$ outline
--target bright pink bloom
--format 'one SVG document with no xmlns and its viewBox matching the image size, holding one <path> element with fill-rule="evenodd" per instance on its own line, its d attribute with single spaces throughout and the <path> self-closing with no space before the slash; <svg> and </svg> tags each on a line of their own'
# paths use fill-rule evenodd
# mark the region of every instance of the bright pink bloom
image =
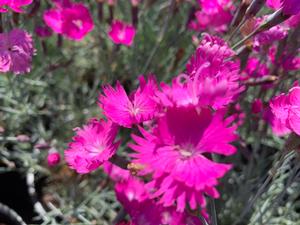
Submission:
<svg viewBox="0 0 300 225">
<path fill-rule="evenodd" d="M 132 223 L 130 224 L 139 225 L 156 225 L 160 224 L 171 225 L 202 225 L 201 221 L 196 217 L 185 214 L 187 213 L 182 213 L 176 212 L 175 207 L 163 207 L 162 205 L 158 205 L 155 201 L 150 199 L 147 190 L 145 186 L 141 181 L 137 179 L 132 177 L 126 181 L 120 182 L 115 185 L 115 190 L 117 198 L 121 203 L 126 211 L 130 216 Z"/>
<path fill-rule="evenodd" d="M 78 41 L 82 39 L 93 29 L 94 25 L 93 20 L 89 11 L 87 7 L 80 3 L 72 3 L 69 1 L 57 1 L 55 9 L 46 10 L 43 16 L 44 22 L 55 32 L 63 35 L 73 40 L 78 40 Z"/>
<path fill-rule="evenodd" d="M 299 13 L 300 11 L 300 1 L 298 0 L 280 0 L 282 1 L 283 13 L 287 15 L 295 15 Z"/>
<path fill-rule="evenodd" d="M 115 89 L 110 86 L 104 86 L 103 89 L 104 94 L 99 96 L 99 106 L 103 109 L 103 113 L 111 120 L 116 123 L 122 126 L 130 128 L 134 124 L 139 124 L 139 123 L 153 119 L 157 111 L 157 104 L 154 98 L 157 89 L 157 85 L 154 76 L 150 76 L 147 83 L 143 76 L 139 77 L 140 84 L 139 88 L 133 93 L 129 97 L 126 93 L 124 89 L 118 81 Z"/>
<path fill-rule="evenodd" d="M 291 89 L 290 90 L 288 94 L 282 94 L 278 96 L 273 99 L 272 100 L 270 104 L 271 109 L 274 116 L 283 126 L 287 128 L 286 130 L 290 130 L 294 132 L 299 135 L 300 135 L 300 87 L 296 86 Z"/>
<path fill-rule="evenodd" d="M 298 55 L 293 55 L 288 53 L 285 51 L 282 53 L 278 59 L 276 59 L 276 49 L 277 48 L 273 47 L 271 48 L 270 49 L 268 55 L 272 63 L 282 67 L 283 69 L 283 70 L 287 71 L 298 70 L 300 67 L 300 57 L 296 56 Z"/>
<path fill-rule="evenodd" d="M 262 112 L 263 108 L 263 104 L 261 100 L 262 99 L 256 99 L 252 102 L 251 109 L 252 113 L 257 114 L 261 112 Z"/>
<path fill-rule="evenodd" d="M 249 78 L 256 78 L 263 77 L 269 74 L 269 70 L 267 66 L 265 64 L 261 63 L 260 62 L 258 58 L 254 57 L 250 57 L 247 62 L 246 68 L 245 68 L 244 72 L 247 76 Z"/>
<path fill-rule="evenodd" d="M 146 185 L 151 191 L 151 198 L 159 198 L 159 202 L 166 207 L 171 206 L 177 203 L 177 210 L 183 212 L 188 202 L 192 209 L 196 209 L 197 205 L 204 207 L 206 203 L 204 193 L 214 198 L 218 198 L 219 194 L 215 187 L 218 183 L 218 179 L 222 177 L 232 166 L 228 164 L 216 163 L 206 156 L 212 153 L 224 155 L 228 156 L 234 154 L 237 149 L 229 143 L 233 141 L 238 137 L 234 134 L 236 127 L 230 125 L 233 118 L 231 117 L 224 120 L 225 111 L 218 111 L 214 113 L 205 108 L 196 108 L 192 106 L 190 107 L 179 107 L 167 108 L 165 114 L 158 118 L 157 125 L 152 132 L 145 131 L 144 129 L 140 128 L 143 137 L 131 135 L 136 144 L 132 143 L 128 145 L 137 152 L 131 155 L 134 159 L 133 162 L 144 165 L 141 175 L 146 174 L 152 174 L 152 181 Z"/>
<path fill-rule="evenodd" d="M 296 28 L 300 22 L 300 13 L 299 13 L 295 15 L 290 17 L 286 22 L 287 26 L 291 27 L 292 28 Z"/>
<path fill-rule="evenodd" d="M 274 26 L 268 30 L 263 32 L 261 32 L 255 36 L 254 41 L 254 47 L 259 47 L 262 45 L 271 44 L 276 41 L 278 41 L 283 39 L 288 35 L 287 30 L 284 26 L 280 25 L 276 25 L 278 26 Z M 259 21 L 257 25 L 259 25 L 260 22 Z"/>
<path fill-rule="evenodd" d="M 281 1 L 283 0 L 267 0 L 266 3 L 267 6 L 272 9 L 276 10 L 280 8 L 282 4 Z"/>
<path fill-rule="evenodd" d="M 35 28 L 35 32 L 37 35 L 38 36 L 42 38 L 46 38 L 51 36 L 53 32 L 52 31 L 52 30 L 48 28 L 50 27 L 42 26 L 38 26 Z"/>
<path fill-rule="evenodd" d="M 131 46 L 133 42 L 136 32 L 135 28 L 131 25 L 124 22 L 120 20 L 117 20 L 113 21 L 109 29 L 109 30 L 108 34 L 110 39 L 116 44 L 122 44 L 127 46 Z"/>
<path fill-rule="evenodd" d="M 212 30 L 216 32 L 221 32 L 225 31 L 232 18 L 232 16 L 231 12 L 234 8 L 230 0 L 213 0 L 209 1 L 203 0 L 199 0 L 198 2 L 200 6 L 201 10 L 197 11 L 195 15 L 196 17 L 196 21 L 192 21 L 190 25 L 188 26 L 192 29 L 199 30 Z"/>
<path fill-rule="evenodd" d="M 131 177 L 130 171 L 128 170 L 123 169 L 109 162 L 105 162 L 103 165 L 103 169 L 104 171 L 112 180 L 117 182 L 127 180 Z"/>
<path fill-rule="evenodd" d="M 165 95 L 167 97 L 159 96 L 165 105 L 167 100 L 173 102 L 173 104 L 182 106 L 191 104 L 200 106 L 209 105 L 216 109 L 224 106 L 235 100 L 244 87 L 240 83 L 239 67 L 238 63 L 228 59 L 234 55 L 234 53 L 223 40 L 216 37 L 213 37 L 206 35 L 198 47 L 195 54 L 190 59 L 186 67 L 186 73 L 179 76 L 173 80 L 172 87 L 162 84 L 162 88 L 163 90 L 161 95 Z"/>
<path fill-rule="evenodd" d="M 65 152 L 65 158 L 70 167 L 75 170 L 79 173 L 88 173 L 96 169 L 114 155 L 120 143 L 121 142 L 114 142 L 116 136 L 118 131 L 118 127 L 110 121 L 91 119 L 89 123 L 81 128 L 76 128 L 76 135 L 73 139 L 73 142 L 69 143 L 69 148 Z"/>
<path fill-rule="evenodd" d="M 61 158 L 59 153 L 57 152 L 52 152 L 48 154 L 47 159 L 48 166 L 53 167 L 51 166 L 55 166 L 60 162 Z"/>
<path fill-rule="evenodd" d="M 9 11 L 5 8 L 7 7 L 11 8 L 14 12 L 20 13 L 24 12 L 22 8 L 24 6 L 30 5 L 33 1 L 34 0 L 0 0 L 0 12 L 5 12 Z"/>
<path fill-rule="evenodd" d="M 0 36 L 0 72 L 4 73 L 7 72 L 12 72 L 15 74 L 19 74 L 28 73 L 31 68 L 32 57 L 35 51 L 33 47 L 33 43 L 32 38 L 26 31 L 19 29 L 14 29 L 7 33 L 1 33 Z"/>
</svg>

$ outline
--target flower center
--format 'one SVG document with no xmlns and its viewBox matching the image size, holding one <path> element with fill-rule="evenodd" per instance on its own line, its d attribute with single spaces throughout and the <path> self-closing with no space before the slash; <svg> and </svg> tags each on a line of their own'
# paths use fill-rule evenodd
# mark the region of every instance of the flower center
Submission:
<svg viewBox="0 0 300 225">
<path fill-rule="evenodd" d="M 195 153 L 195 148 L 192 144 L 188 143 L 189 144 L 184 144 L 180 146 L 178 146 L 178 150 L 182 157 L 185 159 L 192 157 Z"/>
<path fill-rule="evenodd" d="M 83 22 L 80 20 L 73 20 L 72 22 L 78 29 L 82 29 L 83 25 Z"/>
</svg>

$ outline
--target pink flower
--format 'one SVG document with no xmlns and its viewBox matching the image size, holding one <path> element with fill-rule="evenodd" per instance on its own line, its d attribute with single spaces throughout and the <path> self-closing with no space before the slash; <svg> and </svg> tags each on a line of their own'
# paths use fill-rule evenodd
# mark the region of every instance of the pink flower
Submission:
<svg viewBox="0 0 300 225">
<path fill-rule="evenodd" d="M 296 28 L 300 22 L 300 13 L 299 13 L 295 15 L 290 17 L 286 22 L 287 26 L 291 27 L 292 28 Z"/>
<path fill-rule="evenodd" d="M 195 54 L 190 59 L 186 67 L 186 73 L 179 76 L 173 80 L 172 87 L 162 84 L 162 93 L 159 93 L 161 99 L 164 103 L 162 104 L 167 104 L 167 100 L 181 106 L 190 104 L 202 106 L 211 106 L 216 109 L 220 108 L 234 101 L 238 95 L 244 88 L 240 83 L 239 66 L 237 62 L 228 59 L 234 55 L 234 53 L 223 40 L 216 37 L 213 37 L 206 35 L 198 47 Z"/>
<path fill-rule="evenodd" d="M 224 176 L 230 169 L 232 165 L 213 162 L 207 155 L 214 153 L 228 156 L 234 154 L 236 150 L 230 143 L 238 137 L 234 134 L 236 127 L 230 125 L 233 118 L 230 117 L 224 120 L 225 110 L 213 112 L 205 108 L 196 108 L 191 106 L 189 107 L 178 107 L 166 108 L 165 114 L 158 118 L 157 125 L 151 133 L 141 128 L 142 137 L 131 135 L 136 144 L 132 143 L 128 145 L 136 152 L 131 155 L 134 159 L 132 162 L 145 165 L 140 175 L 148 174 L 152 174 L 152 180 L 147 184 L 147 188 L 150 188 L 152 198 L 159 198 L 159 202 L 165 207 L 173 206 L 177 202 L 177 210 L 183 212 L 187 202 L 192 209 L 196 209 L 198 205 L 204 207 L 206 203 L 204 195 L 208 195 L 214 198 L 218 198 L 219 194 L 215 187 L 218 183 L 218 179 Z"/>
<path fill-rule="evenodd" d="M 117 198 L 123 206 L 125 210 L 130 216 L 132 224 L 139 225 L 156 225 L 160 224 L 173 225 L 202 225 L 201 221 L 195 216 L 190 216 L 185 213 L 176 212 L 175 207 L 164 207 L 158 204 L 154 200 L 150 200 L 148 192 L 144 184 L 139 180 L 133 177 L 125 181 L 117 183 L 115 186 L 115 190 Z"/>
<path fill-rule="evenodd" d="M 28 73 L 31 68 L 32 57 L 35 51 L 33 47 L 33 42 L 31 37 L 26 31 L 19 29 L 14 29 L 7 33 L 1 33 L 0 36 L 0 72 L 4 73 L 8 72 L 12 72 L 15 74 L 19 74 Z"/>
<path fill-rule="evenodd" d="M 265 64 L 261 63 L 260 63 L 259 59 L 254 57 L 250 57 L 247 62 L 247 63 L 246 67 L 244 71 L 248 77 L 249 78 L 256 78 L 263 77 L 269 74 L 269 70 L 267 66 Z"/>
<path fill-rule="evenodd" d="M 157 85 L 154 76 L 150 76 L 147 84 L 143 76 L 139 77 L 140 85 L 138 89 L 133 93 L 129 97 L 126 93 L 123 87 L 118 82 L 115 89 L 110 86 L 103 87 L 104 94 L 99 96 L 99 106 L 103 109 L 103 113 L 111 120 L 116 123 L 122 126 L 130 128 L 134 124 L 138 124 L 145 121 L 151 120 L 155 115 L 157 111 L 157 104 L 154 98 L 155 93 L 157 89 Z"/>
<path fill-rule="evenodd" d="M 195 15 L 196 17 L 196 23 L 192 21 L 193 27 L 189 27 L 196 30 L 212 30 L 216 32 L 223 32 L 227 29 L 227 25 L 231 22 L 232 16 L 231 12 L 234 8 L 230 0 L 224 0 L 220 1 L 216 0 L 209 1 L 199 0 L 198 2 L 201 8 L 201 10 L 197 11 Z"/>
<path fill-rule="evenodd" d="M 52 34 L 52 29 L 51 31 L 48 27 L 44 26 L 38 26 L 35 28 L 35 32 L 37 35 L 38 36 L 42 38 L 50 37 Z"/>
<path fill-rule="evenodd" d="M 60 161 L 61 159 L 60 154 L 57 152 L 52 152 L 48 154 L 47 159 L 48 166 L 52 167 L 57 165 Z"/>
<path fill-rule="evenodd" d="M 128 180 L 131 175 L 129 170 L 126 170 L 119 167 L 109 162 L 105 162 L 103 165 L 103 169 L 106 174 L 114 181 L 118 182 L 121 181 Z"/>
<path fill-rule="evenodd" d="M 24 6 L 30 5 L 33 1 L 34 0 L 0 0 L 0 12 L 7 12 L 8 10 L 7 11 L 6 7 L 10 7 L 14 12 L 20 13 L 24 12 L 22 8 Z"/>
<path fill-rule="evenodd" d="M 287 15 L 295 15 L 299 13 L 300 11 L 300 4 L 299 0 L 280 0 L 282 1 L 283 13 Z"/>
<path fill-rule="evenodd" d="M 256 99 L 252 102 L 251 109 L 252 113 L 256 114 L 260 113 L 263 109 L 263 104 L 261 100 L 262 99 Z"/>
<path fill-rule="evenodd" d="M 286 130 L 290 130 L 294 132 L 299 135 L 300 135 L 300 87 L 296 86 L 291 89 L 290 90 L 288 94 L 282 94 L 276 97 L 270 102 L 270 106 L 273 114 L 276 120 L 286 128 Z"/>
<path fill-rule="evenodd" d="M 55 32 L 63 35 L 73 40 L 81 40 L 93 29 L 94 25 L 93 20 L 87 7 L 80 3 L 72 3 L 69 1 L 57 1 L 55 9 L 46 10 L 43 16 L 44 22 Z"/>
<path fill-rule="evenodd" d="M 120 20 L 116 20 L 114 21 L 113 21 L 110 27 L 108 34 L 110 39 L 116 44 L 122 44 L 127 46 L 131 46 L 133 42 L 136 32 L 135 28 L 131 25 L 124 22 Z"/>
<path fill-rule="evenodd" d="M 65 152 L 65 158 L 70 167 L 75 170 L 79 173 L 88 173 L 96 169 L 114 155 L 120 143 L 121 142 L 113 142 L 116 136 L 118 131 L 118 127 L 110 121 L 92 119 L 82 128 L 76 128 L 76 135 L 73 139 L 73 142 L 69 143 L 69 148 Z"/>
<path fill-rule="evenodd" d="M 273 47 L 271 48 L 270 49 L 268 55 L 272 63 L 276 65 L 281 66 L 283 70 L 287 71 L 298 70 L 300 67 L 300 57 L 299 57 L 296 55 L 289 54 L 287 51 L 283 51 L 283 52 L 277 60 L 276 57 L 276 49 L 277 48 Z"/>
<path fill-rule="evenodd" d="M 267 6 L 272 9 L 276 10 L 280 8 L 282 4 L 282 2 L 281 4 L 282 0 L 267 0 L 266 3 Z"/>
<path fill-rule="evenodd" d="M 275 41 L 278 41 L 284 39 L 287 35 L 287 29 L 285 28 L 281 25 L 276 25 L 278 26 L 274 26 L 268 30 L 260 33 L 255 36 L 254 42 L 254 46 L 257 47 L 258 47 L 262 45 L 271 44 Z"/>
</svg>

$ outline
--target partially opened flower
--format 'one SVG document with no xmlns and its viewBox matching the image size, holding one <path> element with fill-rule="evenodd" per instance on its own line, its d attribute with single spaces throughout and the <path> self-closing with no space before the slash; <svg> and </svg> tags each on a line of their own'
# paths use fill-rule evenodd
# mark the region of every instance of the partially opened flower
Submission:
<svg viewBox="0 0 300 225">
<path fill-rule="evenodd" d="M 76 135 L 73 139 L 73 142 L 70 143 L 68 148 L 65 152 L 65 158 L 70 167 L 75 170 L 79 173 L 88 173 L 96 169 L 114 155 L 120 143 L 114 141 L 117 134 L 118 129 L 117 125 L 109 121 L 99 120 L 93 119 L 88 122 L 88 124 L 83 126 L 83 128 L 76 128 Z"/>
<path fill-rule="evenodd" d="M 50 152 L 47 157 L 47 160 L 48 166 L 52 167 L 55 166 L 60 162 L 61 158 L 59 153 L 55 151 L 56 152 Z"/>
<path fill-rule="evenodd" d="M 20 13 L 24 12 L 22 8 L 22 7 L 30 5 L 33 1 L 34 0 L 0 0 L 0 12 L 8 12 L 7 7 L 11 8 L 14 12 Z"/>
<path fill-rule="evenodd" d="M 116 123 L 122 126 L 130 128 L 133 124 L 137 124 L 153 119 L 157 111 L 157 104 L 154 98 L 157 89 L 157 85 L 154 76 L 150 76 L 147 83 L 143 76 L 139 77 L 140 85 L 136 91 L 129 96 L 128 96 L 123 88 L 120 83 L 117 83 L 115 89 L 110 86 L 103 86 L 103 94 L 99 96 L 99 106 L 103 109 L 103 113 L 111 120 Z"/>
<path fill-rule="evenodd" d="M 214 198 L 218 198 L 219 194 L 215 188 L 218 184 L 218 179 L 224 176 L 230 169 L 232 165 L 214 162 L 209 156 L 211 153 L 224 155 L 231 155 L 235 153 L 236 149 L 230 143 L 238 137 L 234 133 L 237 126 L 231 126 L 232 117 L 224 119 L 225 111 L 218 111 L 214 113 L 206 108 L 196 108 L 191 106 L 189 107 L 167 107 L 165 114 L 158 118 L 157 125 L 153 131 L 149 132 L 141 128 L 139 129 L 144 136 L 131 135 L 136 144 L 132 143 L 128 145 L 136 152 L 131 155 L 134 159 L 133 162 L 145 166 L 140 175 L 148 174 L 152 174 L 152 179 L 146 186 L 151 189 L 151 198 L 159 198 L 159 202 L 165 207 L 168 207 L 177 204 L 177 210 L 183 212 L 187 203 L 192 209 L 196 209 L 198 205 L 204 207 L 206 203 L 204 195 L 208 195 Z"/>
<path fill-rule="evenodd" d="M 12 72 L 15 74 L 21 74 L 28 73 L 31 68 L 32 58 L 34 54 L 35 50 L 33 46 L 33 41 L 31 36 L 26 31 L 19 29 L 14 29 L 9 32 L 0 34 L 0 72 L 4 73 L 7 72 Z"/>
<path fill-rule="evenodd" d="M 273 114 L 276 119 L 288 130 L 292 131 L 299 135 L 300 135 L 300 87 L 296 86 L 291 89 L 290 90 L 288 94 L 282 94 L 276 97 L 270 102 L 270 106 Z"/>
<path fill-rule="evenodd" d="M 94 25 L 93 20 L 89 11 L 87 7 L 86 7 L 81 3 L 74 3 L 67 1 L 62 2 L 58 1 L 54 9 L 50 9 L 45 11 L 43 17 L 45 23 L 55 32 L 63 35 L 73 40 L 81 40 L 93 29 Z"/>
<path fill-rule="evenodd" d="M 127 46 L 131 46 L 133 42 L 136 32 L 135 28 L 131 25 L 124 22 L 120 20 L 117 20 L 113 21 L 109 29 L 109 30 L 108 34 L 110 39 L 116 44 L 122 44 Z"/>
<path fill-rule="evenodd" d="M 138 225 L 156 225 L 160 224 L 169 225 L 202 225 L 201 221 L 195 216 L 191 216 L 184 212 L 183 213 L 177 212 L 175 206 L 168 207 L 164 207 L 153 200 L 149 198 L 149 194 L 143 182 L 133 177 L 132 177 L 125 181 L 120 182 L 115 185 L 115 190 L 117 198 L 123 206 L 125 210 L 129 215 L 133 224 Z"/>
</svg>

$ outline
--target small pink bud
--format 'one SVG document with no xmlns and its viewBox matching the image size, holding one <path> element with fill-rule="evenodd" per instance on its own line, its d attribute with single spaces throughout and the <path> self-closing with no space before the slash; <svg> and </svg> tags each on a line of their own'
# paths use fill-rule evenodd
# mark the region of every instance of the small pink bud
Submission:
<svg viewBox="0 0 300 225">
<path fill-rule="evenodd" d="M 261 100 L 262 99 L 255 99 L 252 103 L 251 109 L 252 113 L 257 114 L 261 112 L 263 108 L 263 104 Z"/>
<path fill-rule="evenodd" d="M 52 167 L 57 165 L 60 161 L 61 158 L 59 153 L 57 152 L 51 152 L 53 153 L 49 153 L 47 157 L 47 160 L 48 166 Z"/>
<path fill-rule="evenodd" d="M 17 141 L 22 142 L 29 142 L 30 141 L 30 137 L 26 135 L 21 134 L 21 135 L 16 136 Z"/>
<path fill-rule="evenodd" d="M 136 6 L 134 7 L 138 6 L 138 5 L 140 1 L 141 0 L 131 0 L 131 2 L 132 6 Z"/>
</svg>

